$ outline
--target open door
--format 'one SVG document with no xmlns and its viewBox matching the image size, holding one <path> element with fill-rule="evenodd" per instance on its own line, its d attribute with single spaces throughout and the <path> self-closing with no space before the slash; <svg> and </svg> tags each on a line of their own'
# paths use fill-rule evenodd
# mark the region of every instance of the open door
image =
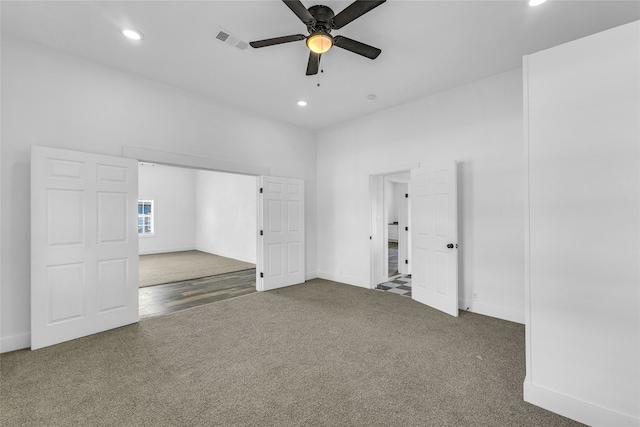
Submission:
<svg viewBox="0 0 640 427">
<path fill-rule="evenodd" d="M 305 282 L 305 260 L 304 181 L 297 179 L 261 176 L 259 180 L 260 194 L 258 206 L 258 225 L 259 231 L 258 242 L 257 291 L 265 291 Z"/>
<path fill-rule="evenodd" d="M 457 317 L 458 313 L 458 272 L 457 267 L 458 259 L 457 246 L 457 178 L 455 160 L 412 170 L 410 189 L 411 204 L 412 284 L 412 299 Z"/>
<path fill-rule="evenodd" d="M 138 301 L 137 173 L 138 169 L 136 160 L 34 146 L 31 155 L 31 344 L 32 350 L 137 322 L 139 318 Z"/>
<path fill-rule="evenodd" d="M 409 210 L 408 183 L 396 183 L 396 191 L 400 193 L 399 202 L 397 207 L 398 211 L 398 273 L 406 275 L 411 273 L 410 266 L 408 262 L 410 256 L 409 243 L 410 239 L 408 230 L 411 228 L 409 224 Z"/>
</svg>

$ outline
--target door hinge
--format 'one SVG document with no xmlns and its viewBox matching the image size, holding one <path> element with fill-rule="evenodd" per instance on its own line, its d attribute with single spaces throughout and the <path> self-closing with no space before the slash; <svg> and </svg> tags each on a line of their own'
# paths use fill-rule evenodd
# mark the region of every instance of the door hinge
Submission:
<svg viewBox="0 0 640 427">
<path fill-rule="evenodd" d="M 263 236 L 263 230 L 260 230 L 260 235 Z"/>
<path fill-rule="evenodd" d="M 263 193 L 263 188 L 261 187 L 260 186 L 259 193 Z"/>
<path fill-rule="evenodd" d="M 372 240 L 372 236 L 370 236 L 370 240 Z"/>
<path fill-rule="evenodd" d="M 405 198 L 408 198 L 409 197 L 408 193 L 405 193 Z"/>
<path fill-rule="evenodd" d="M 408 264 L 409 263 L 408 260 L 405 260 L 405 264 Z"/>
<path fill-rule="evenodd" d="M 262 278 L 264 277 L 262 271 L 260 274 L 261 279 Z"/>
<path fill-rule="evenodd" d="M 408 231 L 409 229 L 407 225 L 405 228 L 405 231 Z"/>
</svg>

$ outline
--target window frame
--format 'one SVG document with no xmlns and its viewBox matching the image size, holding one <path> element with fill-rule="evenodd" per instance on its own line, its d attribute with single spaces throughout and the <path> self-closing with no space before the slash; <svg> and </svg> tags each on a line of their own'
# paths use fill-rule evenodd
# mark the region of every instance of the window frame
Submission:
<svg viewBox="0 0 640 427">
<path fill-rule="evenodd" d="M 151 238 L 157 236 L 157 200 L 153 197 L 138 197 L 138 235 L 139 238 Z M 150 232 L 140 232 L 140 219 L 142 215 L 150 218 Z M 150 214 L 139 213 L 140 205 L 142 203 L 146 204 L 148 203 L 150 207 Z M 144 222 L 142 226 L 144 229 Z"/>
</svg>

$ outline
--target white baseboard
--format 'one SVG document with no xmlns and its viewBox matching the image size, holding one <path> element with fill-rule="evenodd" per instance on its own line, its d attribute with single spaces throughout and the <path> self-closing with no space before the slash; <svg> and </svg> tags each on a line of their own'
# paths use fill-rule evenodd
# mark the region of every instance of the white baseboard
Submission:
<svg viewBox="0 0 640 427">
<path fill-rule="evenodd" d="M 30 333 L 26 333 L 7 337 L 3 337 L 0 341 L 0 353 L 4 353 L 21 349 L 30 348 L 31 344 L 31 340 Z"/>
<path fill-rule="evenodd" d="M 161 249 L 143 250 L 139 250 L 139 255 L 144 255 L 157 254 L 175 252 L 180 252 L 185 251 L 196 250 L 196 248 L 192 247 L 179 247 L 175 248 L 165 248 Z"/>
<path fill-rule="evenodd" d="M 346 284 L 364 288 L 369 289 L 371 288 L 367 280 L 360 277 L 356 277 L 337 274 L 330 273 L 326 272 L 317 272 L 317 277 L 322 279 L 329 280 Z"/>
<path fill-rule="evenodd" d="M 525 320 L 524 312 L 514 310 L 467 300 L 459 300 L 459 310 L 467 311 L 492 317 L 517 323 L 524 324 Z"/>
<path fill-rule="evenodd" d="M 204 248 L 196 248 L 195 250 L 208 253 L 214 255 L 220 256 L 237 260 L 253 264 L 256 264 L 256 260 L 254 256 L 253 258 L 235 254 L 222 251 L 213 250 Z"/>
<path fill-rule="evenodd" d="M 528 382 L 525 379 L 524 386 L 524 400 L 530 403 L 579 422 L 592 426 L 640 426 L 640 418 L 627 415 L 587 402 L 572 397 Z"/>
<path fill-rule="evenodd" d="M 306 281 L 314 279 L 319 277 L 317 271 L 306 271 L 305 274 L 305 279 Z"/>
</svg>

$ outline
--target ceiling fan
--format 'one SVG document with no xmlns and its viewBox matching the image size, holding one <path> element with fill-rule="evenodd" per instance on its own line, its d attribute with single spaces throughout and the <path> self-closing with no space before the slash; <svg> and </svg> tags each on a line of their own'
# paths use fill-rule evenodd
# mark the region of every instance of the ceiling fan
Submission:
<svg viewBox="0 0 640 427">
<path fill-rule="evenodd" d="M 332 30 L 339 29 L 385 2 L 387 0 L 373 1 L 357 0 L 336 15 L 328 6 L 316 5 L 307 9 L 299 0 L 282 0 L 298 17 L 307 27 L 310 36 L 300 34 L 273 38 L 250 42 L 252 48 L 260 48 L 290 42 L 305 40 L 310 52 L 307 68 L 306 75 L 314 75 L 318 73 L 321 55 L 333 46 L 339 47 L 371 59 L 375 59 L 380 54 L 382 50 L 340 35 L 334 36 L 330 34 Z"/>
</svg>

